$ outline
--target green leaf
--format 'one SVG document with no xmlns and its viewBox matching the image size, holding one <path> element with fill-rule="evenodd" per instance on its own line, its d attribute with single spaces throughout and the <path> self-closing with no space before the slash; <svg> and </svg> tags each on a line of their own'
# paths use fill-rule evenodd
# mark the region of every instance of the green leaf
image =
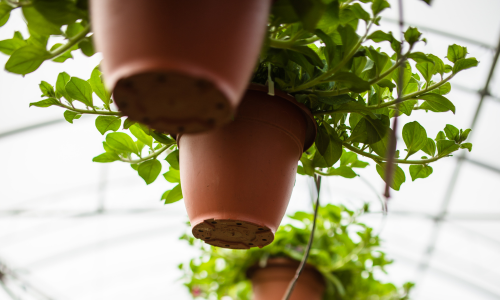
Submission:
<svg viewBox="0 0 500 300">
<path fill-rule="evenodd" d="M 408 153 L 406 157 L 407 158 L 422 149 L 427 143 L 427 135 L 424 127 L 420 125 L 417 121 L 404 124 L 402 136 L 407 148 Z"/>
<path fill-rule="evenodd" d="M 452 111 L 455 115 L 455 107 L 451 101 L 450 101 L 446 98 L 444 96 L 433 93 L 429 93 L 422 95 L 418 96 L 418 99 L 425 100 L 425 101 L 420 107 L 420 108 L 433 111 L 436 112 L 441 112 Z"/>
<path fill-rule="evenodd" d="M 460 136 L 458 140 L 458 143 L 461 143 L 467 139 L 471 131 L 471 129 L 466 129 L 466 130 L 462 132 L 461 130 L 460 132 Z"/>
<path fill-rule="evenodd" d="M 176 150 L 167 155 L 166 160 L 169 163 L 170 167 L 171 167 L 177 170 L 180 170 L 179 163 L 179 150 Z"/>
<path fill-rule="evenodd" d="M 123 126 L 124 131 L 126 129 L 127 129 L 134 124 L 136 124 L 136 122 L 131 120 L 128 118 L 124 121 Z"/>
<path fill-rule="evenodd" d="M 73 124 L 73 122 L 75 119 L 79 119 L 81 116 L 82 115 L 75 112 L 68 110 L 67 109 L 64 113 L 64 117 L 69 123 Z"/>
<path fill-rule="evenodd" d="M 460 136 L 460 132 L 457 128 L 450 124 L 447 124 L 444 129 L 446 136 L 449 140 L 452 140 L 458 143 Z"/>
<path fill-rule="evenodd" d="M 446 136 L 444 132 L 443 131 L 439 131 L 441 132 L 438 132 L 437 137 L 436 135 L 435 141 L 441 140 L 445 140 L 446 138 Z"/>
<path fill-rule="evenodd" d="M 329 80 L 341 83 L 348 87 L 352 92 L 361 93 L 370 89 L 370 84 L 366 81 L 362 79 L 354 74 L 350 72 L 338 72 L 333 76 L 328 79 Z"/>
<path fill-rule="evenodd" d="M 375 72 L 375 76 L 377 76 L 377 77 L 383 72 L 390 67 L 391 63 L 390 62 L 390 57 L 386 54 L 378 51 L 372 47 L 367 48 L 370 57 L 374 62 L 376 68 Z"/>
<path fill-rule="evenodd" d="M 303 153 L 302 157 L 301 157 L 300 161 L 302 164 L 302 168 L 298 169 L 299 174 L 313 176 L 315 172 L 314 173 L 314 169 L 313 162 L 309 159 L 308 158 L 306 153 Z"/>
<path fill-rule="evenodd" d="M 365 11 L 359 3 L 355 3 L 351 5 L 350 8 L 354 13 L 354 15 L 358 18 L 363 20 L 367 22 L 371 19 L 371 17 L 369 13 Z"/>
<path fill-rule="evenodd" d="M 318 55 L 314 50 L 307 46 L 293 46 L 292 45 L 291 50 L 304 54 L 306 58 L 309 62 L 311 64 L 314 66 L 317 66 L 323 69 L 324 65 L 322 61 Z"/>
<path fill-rule="evenodd" d="M 12 12 L 13 7 L 5 3 L 0 3 L 0 27 L 1 27 L 6 24 L 6 23 L 9 19 L 10 15 L 11 10 Z"/>
<path fill-rule="evenodd" d="M 416 62 L 419 63 L 423 63 L 427 62 L 433 64 L 431 65 L 435 65 L 435 61 L 431 58 L 429 57 L 425 54 L 421 52 L 414 52 L 407 55 L 407 58 L 412 59 Z"/>
<path fill-rule="evenodd" d="M 92 90 L 103 102 L 106 106 L 108 108 L 111 101 L 111 96 L 110 92 L 106 89 L 101 78 L 101 73 L 99 69 L 99 67 L 95 67 L 91 74 L 91 77 L 88 81 L 90 85 Z"/>
<path fill-rule="evenodd" d="M 182 199 L 183 197 L 181 186 L 182 185 L 178 184 L 171 190 L 165 192 L 162 197 L 162 200 L 165 200 L 165 204 L 168 204 L 176 202 Z"/>
<path fill-rule="evenodd" d="M 346 26 L 338 26 L 337 30 L 339 33 L 341 37 L 343 48 L 343 50 L 346 56 L 351 51 L 358 42 L 359 41 L 359 37 L 356 33 L 354 29 L 354 28 L 349 25 L 344 25 Z"/>
<path fill-rule="evenodd" d="M 160 161 L 156 159 L 152 159 L 139 164 L 138 169 L 138 173 L 145 181 L 147 185 L 148 185 L 155 181 L 159 174 L 160 174 L 162 166 Z"/>
<path fill-rule="evenodd" d="M 95 125 L 99 132 L 103 135 L 108 131 L 116 131 L 120 128 L 121 124 L 121 118 L 116 116 L 98 116 L 95 121 Z"/>
<path fill-rule="evenodd" d="M 376 16 L 383 10 L 390 7 L 390 4 L 385 0 L 374 0 L 372 4 L 372 11 L 374 16 Z"/>
<path fill-rule="evenodd" d="M 411 165 L 409 168 L 412 181 L 414 181 L 419 178 L 426 178 L 431 175 L 433 171 L 432 167 L 423 165 Z"/>
<path fill-rule="evenodd" d="M 125 133 L 119 132 L 112 132 L 114 133 L 109 133 L 106 137 L 106 141 L 107 145 L 116 151 L 127 153 L 128 153 L 132 152 L 137 154 L 138 152 L 137 146 L 130 136 Z"/>
<path fill-rule="evenodd" d="M 333 60 L 335 52 L 335 46 L 336 46 L 331 37 L 329 36 L 320 29 L 315 29 L 315 33 L 322 41 L 325 45 L 325 57 L 328 65 L 330 68 L 330 65 Z"/>
<path fill-rule="evenodd" d="M 329 176 L 341 176 L 345 178 L 354 178 L 358 175 L 352 170 L 352 168 L 345 166 L 340 166 L 337 168 L 331 168 L 326 172 L 328 175 Z"/>
<path fill-rule="evenodd" d="M 85 56 L 89 57 L 93 56 L 96 52 L 94 47 L 93 40 L 92 36 L 90 36 L 81 41 L 78 45 L 78 46 L 82 52 Z"/>
<path fill-rule="evenodd" d="M 390 185 L 391 188 L 397 191 L 399 191 L 401 186 L 406 180 L 405 174 L 403 170 L 397 165 L 394 165 L 394 169 L 393 180 L 391 184 Z M 385 175 L 386 163 L 381 163 L 376 165 L 377 172 L 384 181 L 386 180 Z"/>
<path fill-rule="evenodd" d="M 90 84 L 86 81 L 76 77 L 71 77 L 71 78 L 65 87 L 66 91 L 70 97 L 81 102 L 89 107 L 93 107 L 92 90 Z"/>
<path fill-rule="evenodd" d="M 139 124 L 136 123 L 129 127 L 130 132 L 139 140 L 143 142 L 144 144 L 149 146 L 151 149 L 153 146 L 153 138 L 145 133 Z"/>
<path fill-rule="evenodd" d="M 432 54 L 429 54 L 428 57 L 432 59 L 434 63 L 434 71 L 433 69 L 434 74 L 440 73 L 439 74 L 442 76 L 445 71 L 445 67 L 443 61 L 438 57 Z"/>
<path fill-rule="evenodd" d="M 92 159 L 93 162 L 105 163 L 112 162 L 116 161 L 120 159 L 118 155 L 115 153 L 110 152 L 106 152 L 97 156 Z"/>
<path fill-rule="evenodd" d="M 300 66 L 306 71 L 308 75 L 312 77 L 313 76 L 314 68 L 313 64 L 306 58 L 306 56 L 298 52 L 289 50 L 285 50 L 287 55 L 288 59 L 294 62 Z"/>
<path fill-rule="evenodd" d="M 77 7 L 76 1 L 68 0 L 37 0 L 33 2 L 34 6 L 39 13 L 49 22 L 57 26 L 67 25 L 73 23 L 78 19 L 85 17 L 84 12 Z"/>
<path fill-rule="evenodd" d="M 460 148 L 463 149 L 468 149 L 470 153 L 472 150 L 472 144 L 470 143 L 464 143 L 460 145 Z"/>
<path fill-rule="evenodd" d="M 157 141 L 163 144 L 168 145 L 175 144 L 176 142 L 175 140 L 161 133 L 151 130 L 150 133 L 153 138 Z"/>
<path fill-rule="evenodd" d="M 422 34 L 423 33 L 420 33 L 418 29 L 413 27 L 409 27 L 404 34 L 404 37 L 407 42 L 411 45 L 412 45 L 419 41 Z"/>
<path fill-rule="evenodd" d="M 337 134 L 332 128 L 327 128 L 331 125 L 324 124 L 318 128 L 318 134 L 316 140 L 316 146 L 318 150 L 315 155 L 313 162 L 314 166 L 319 167 L 330 167 L 337 162 L 340 158 L 342 154 L 342 142 L 339 138 Z"/>
<path fill-rule="evenodd" d="M 384 115 L 379 115 L 379 119 L 366 116 L 358 122 L 356 126 L 352 132 L 350 137 L 348 140 L 351 142 L 355 142 L 367 144 L 373 144 L 378 142 L 385 137 L 388 131 L 390 125 L 390 121 L 388 116 Z"/>
<path fill-rule="evenodd" d="M 173 168 L 169 168 L 171 169 L 167 172 L 163 174 L 164 178 L 169 182 L 174 183 L 180 183 L 180 171 Z"/>
<path fill-rule="evenodd" d="M 49 98 L 36 102 L 30 103 L 29 107 L 33 106 L 40 107 L 48 107 L 54 105 L 59 106 L 60 104 L 60 103 L 57 99 L 53 98 Z"/>
<path fill-rule="evenodd" d="M 431 80 L 434 73 L 433 71 L 435 66 L 434 65 L 433 63 L 425 62 L 421 63 L 417 63 L 416 66 L 416 67 L 423 77 L 428 85 Z"/>
<path fill-rule="evenodd" d="M 374 32 L 367 37 L 367 39 L 370 39 L 377 43 L 384 41 L 389 41 L 391 44 L 395 39 L 391 32 L 387 33 L 383 31 L 379 30 Z"/>
<path fill-rule="evenodd" d="M 405 65 L 403 72 L 402 85 L 403 91 L 405 86 L 406 87 L 412 78 L 412 72 L 410 64 L 407 62 Z M 400 72 L 400 68 L 402 67 L 397 67 L 392 73 L 392 78 L 397 85 L 399 85 L 400 79 L 399 81 Z"/>
<path fill-rule="evenodd" d="M 131 168 L 135 170 L 136 171 L 138 171 L 138 164 L 130 164 Z"/>
<path fill-rule="evenodd" d="M 55 96 L 54 88 L 50 84 L 45 81 L 42 81 L 39 85 L 39 87 L 44 97 L 50 97 L 54 98 Z"/>
<path fill-rule="evenodd" d="M 476 58 L 465 58 L 457 61 L 455 63 L 452 70 L 453 74 L 455 74 L 463 70 L 478 66 L 478 62 Z"/>
<path fill-rule="evenodd" d="M 389 143 L 389 137 L 390 137 L 392 133 L 392 129 L 389 129 L 387 135 L 379 141 L 370 145 L 371 149 L 378 155 L 385 158 L 386 156 L 387 151 Z"/>
<path fill-rule="evenodd" d="M 289 0 L 296 14 L 299 18 L 303 25 L 304 29 L 311 31 L 315 29 L 317 24 L 321 18 L 325 10 L 326 6 L 321 0 Z"/>
<path fill-rule="evenodd" d="M 438 140 L 436 144 L 437 144 L 438 155 L 440 156 L 444 156 L 448 155 L 457 150 L 460 148 L 460 145 L 456 144 L 455 141 L 445 140 Z"/>
<path fill-rule="evenodd" d="M 47 59 L 50 58 L 50 53 L 44 49 L 36 47 L 31 45 L 28 45 L 15 50 L 5 65 L 5 69 L 10 72 L 17 74 L 25 75 L 34 71 Z"/>
<path fill-rule="evenodd" d="M 26 41 L 25 41 L 20 32 L 16 31 L 13 38 L 0 41 L 0 52 L 1 52 L 5 54 L 10 55 L 16 50 L 20 48 L 28 45 Z"/>
<path fill-rule="evenodd" d="M 446 83 L 442 85 L 438 88 L 430 91 L 430 93 L 435 93 L 440 95 L 444 95 L 448 94 L 451 90 L 451 84 L 448 82 L 446 82 Z"/>
<path fill-rule="evenodd" d="M 69 82 L 71 78 L 70 75 L 65 72 L 63 72 L 58 75 L 56 83 L 56 95 L 59 97 L 63 97 L 71 103 L 73 99 L 72 99 L 66 91 L 65 85 Z"/>
<path fill-rule="evenodd" d="M 425 145 L 422 149 L 425 153 L 433 157 L 435 156 L 436 149 L 436 145 L 433 139 L 428 137 Z"/>
<path fill-rule="evenodd" d="M 42 36 L 58 35 L 62 34 L 60 27 L 47 20 L 34 6 L 23 6 L 22 9 L 23 14 L 28 24 L 27 24 L 30 31 L 33 31 Z"/>
<path fill-rule="evenodd" d="M 463 59 L 466 57 L 467 53 L 467 48 L 454 44 L 455 45 L 450 45 L 448 48 L 447 56 L 448 60 L 454 63 L 461 59 Z"/>
</svg>

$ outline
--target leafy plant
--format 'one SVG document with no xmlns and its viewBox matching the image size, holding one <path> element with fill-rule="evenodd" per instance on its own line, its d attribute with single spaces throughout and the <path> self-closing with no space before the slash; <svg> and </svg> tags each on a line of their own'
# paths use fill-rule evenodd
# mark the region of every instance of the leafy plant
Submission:
<svg viewBox="0 0 500 300">
<path fill-rule="evenodd" d="M 401 289 L 390 283 L 384 283 L 377 278 L 377 270 L 385 271 L 385 267 L 392 263 L 380 249 L 380 238 L 373 233 L 373 229 L 356 220 L 361 212 L 354 212 L 343 206 L 337 206 L 329 204 L 319 209 L 315 234 L 308 262 L 322 274 L 326 284 L 324 299 L 385 299 L 397 300 L 409 299 L 408 294 L 413 285 L 407 282 Z M 312 225 L 313 215 L 305 212 L 297 212 L 291 217 L 292 223 L 280 227 L 276 234 L 273 244 L 261 249 L 255 248 L 245 251 L 212 247 L 186 234 L 182 238 L 201 250 L 201 255 L 188 263 L 178 265 L 184 273 L 185 285 L 190 291 L 194 299 L 221 299 L 225 296 L 241 300 L 251 299 L 251 283 L 246 277 L 246 271 L 252 266 L 257 265 L 264 266 L 270 257 L 285 257 L 300 261 L 308 241 Z"/>
<path fill-rule="evenodd" d="M 440 57 L 412 50 L 416 44 L 425 42 L 417 28 L 410 27 L 405 31 L 403 41 L 396 39 L 391 32 L 373 29 L 379 25 L 381 11 L 390 7 L 386 0 L 278 0 L 273 3 L 266 40 L 251 82 L 268 85 L 271 95 L 276 87 L 289 93 L 311 110 L 319 127 L 315 145 L 303 154 L 298 169 L 298 174 L 311 175 L 356 177 L 355 168 L 364 168 L 369 164 L 358 159 L 359 155 L 371 159 L 384 181 L 386 165 L 391 158 L 387 156 L 390 132 L 390 120 L 397 115 L 413 115 L 419 118 L 428 118 L 424 111 L 430 113 L 456 112 L 452 101 L 445 97 L 451 90 L 450 80 L 463 70 L 477 66 L 477 59 L 468 57 L 467 48 L 456 45 L 449 46 L 446 64 Z M 160 175 L 162 166 L 159 157 L 167 153 L 166 161 L 171 165 L 164 176 L 169 182 L 178 183 L 175 188 L 164 193 L 162 199 L 168 204 L 182 199 L 179 176 L 178 153 L 173 139 L 143 125 L 132 122 L 115 110 L 110 92 L 105 89 L 97 66 L 87 81 L 62 72 L 55 81 L 55 88 L 44 80 L 40 85 L 43 100 L 29 104 L 38 107 L 58 106 L 65 109 L 64 118 L 72 124 L 84 114 L 97 116 L 95 124 L 101 134 L 106 135 L 103 147 L 105 152 L 95 157 L 93 161 L 103 163 L 121 161 L 129 163 L 149 185 Z M 88 56 L 94 54 L 86 0 L 0 0 L 0 26 L 6 23 L 13 9 L 21 9 L 26 20 L 30 36 L 26 38 L 16 31 L 11 39 L 0 41 L 0 51 L 10 56 L 5 66 L 8 72 L 25 75 L 35 71 L 46 59 L 61 63 L 72 57 L 71 52 L 79 49 Z M 446 157 L 461 149 L 472 150 L 472 144 L 465 142 L 471 129 L 460 130 L 449 124 L 433 140 L 417 120 L 404 125 L 402 132 L 406 154 L 400 156 L 400 150 L 396 151 L 394 175 L 390 186 L 397 191 L 407 179 L 401 165 L 409 165 L 411 179 L 426 178 L 434 171 L 429 164 Z M 66 44 L 58 44 L 48 47 L 48 41 L 57 35 L 67 39 Z M 421 151 L 425 153 L 420 159 L 409 159 Z M 379 46 L 388 47 L 389 53 L 384 52 Z"/>
</svg>

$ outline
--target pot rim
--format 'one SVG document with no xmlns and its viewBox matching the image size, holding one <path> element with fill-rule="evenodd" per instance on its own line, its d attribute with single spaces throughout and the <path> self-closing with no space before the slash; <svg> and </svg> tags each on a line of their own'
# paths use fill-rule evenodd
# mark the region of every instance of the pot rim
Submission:
<svg viewBox="0 0 500 300">
<path fill-rule="evenodd" d="M 293 104 L 300 109 L 306 120 L 306 133 L 303 152 L 307 151 L 310 147 L 314 144 L 317 133 L 317 125 L 311 112 L 304 104 L 300 103 L 291 95 L 279 89 L 275 89 L 275 95 L 283 99 L 288 101 Z M 267 94 L 268 92 L 268 86 L 260 84 L 254 83 L 250 83 L 247 90 L 251 90 L 263 92 Z"/>
<path fill-rule="evenodd" d="M 317 124 L 310 110 L 306 106 L 299 102 L 291 95 L 281 90 L 275 89 L 275 95 L 291 103 L 299 108 L 306 120 L 306 134 L 304 144 L 303 152 L 307 151 L 310 147 L 314 144 L 317 133 Z M 254 83 L 250 83 L 246 90 L 260 91 L 261 92 L 268 93 L 268 86 L 260 84 Z M 180 139 L 183 134 L 179 133 L 176 135 L 171 135 L 173 139 L 177 141 L 178 148 L 180 146 Z"/>
</svg>

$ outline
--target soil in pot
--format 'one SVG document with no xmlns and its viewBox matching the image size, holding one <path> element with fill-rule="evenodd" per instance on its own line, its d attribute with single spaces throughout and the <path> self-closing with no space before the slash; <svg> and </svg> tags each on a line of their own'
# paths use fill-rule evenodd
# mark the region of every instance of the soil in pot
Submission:
<svg viewBox="0 0 500 300">
<path fill-rule="evenodd" d="M 285 258 L 273 258 L 268 260 L 266 267 L 262 268 L 255 266 L 249 269 L 247 275 L 252 280 L 253 300 L 281 300 L 285 293 L 291 280 L 292 280 L 299 265 L 299 262 Z M 306 265 L 303 270 L 299 278 L 291 295 L 290 300 L 321 300 L 325 289 L 324 279 L 320 273 L 311 265 Z"/>
<path fill-rule="evenodd" d="M 113 91 L 114 101 L 122 112 L 132 120 L 146 124 L 155 129 L 170 133 L 187 133 L 200 132 L 221 126 L 230 121 L 240 101 L 257 61 L 266 30 L 271 0 L 219 0 L 215 1 L 175 0 L 91 0 L 92 29 L 97 50 L 103 53 L 102 69 L 107 86 Z"/>
<path fill-rule="evenodd" d="M 271 243 L 287 208 L 296 177 L 297 163 L 303 151 L 311 146 L 314 141 L 316 132 L 316 124 L 309 110 L 289 95 L 278 91 L 274 97 L 267 94 L 267 87 L 260 85 L 251 85 L 244 97 L 234 121 L 224 127 L 202 134 L 183 135 L 178 138 L 181 178 L 184 200 L 191 223 L 194 236 L 212 245 L 232 249 L 247 249 L 253 247 L 262 247 Z"/>
</svg>

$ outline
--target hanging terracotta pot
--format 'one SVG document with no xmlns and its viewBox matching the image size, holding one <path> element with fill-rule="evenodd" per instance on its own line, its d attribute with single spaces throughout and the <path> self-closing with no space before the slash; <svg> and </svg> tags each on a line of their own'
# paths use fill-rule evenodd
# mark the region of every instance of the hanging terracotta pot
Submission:
<svg viewBox="0 0 500 300">
<path fill-rule="evenodd" d="M 230 121 L 240 101 L 258 59 L 267 25 L 271 0 L 218 0 L 214 1 L 176 0 L 91 0 L 91 19 L 96 47 L 103 55 L 102 68 L 106 84 L 113 93 L 115 102 L 123 113 L 131 119 L 146 124 L 155 129 L 170 133 L 187 133 L 200 132 L 220 126 Z"/>
<path fill-rule="evenodd" d="M 272 258 L 267 261 L 267 265 L 263 268 L 255 266 L 248 270 L 247 275 L 252 280 L 253 300 L 281 300 L 287 290 L 289 284 L 294 277 L 296 270 L 299 266 L 299 262 L 285 258 Z M 322 300 L 325 289 L 325 284 L 322 275 L 313 266 L 306 264 L 296 284 L 289 300 Z"/>
<path fill-rule="evenodd" d="M 221 128 L 202 134 L 186 134 L 178 137 L 182 190 L 188 215 L 190 219 L 194 236 L 214 246 L 236 249 L 247 249 L 253 247 L 262 247 L 271 243 L 287 208 L 295 181 L 297 165 L 303 151 L 307 149 L 313 144 L 316 133 L 316 124 L 310 111 L 291 96 L 283 92 L 277 91 L 275 96 L 268 95 L 266 86 L 252 84 L 244 96 L 234 121 Z"/>
</svg>

